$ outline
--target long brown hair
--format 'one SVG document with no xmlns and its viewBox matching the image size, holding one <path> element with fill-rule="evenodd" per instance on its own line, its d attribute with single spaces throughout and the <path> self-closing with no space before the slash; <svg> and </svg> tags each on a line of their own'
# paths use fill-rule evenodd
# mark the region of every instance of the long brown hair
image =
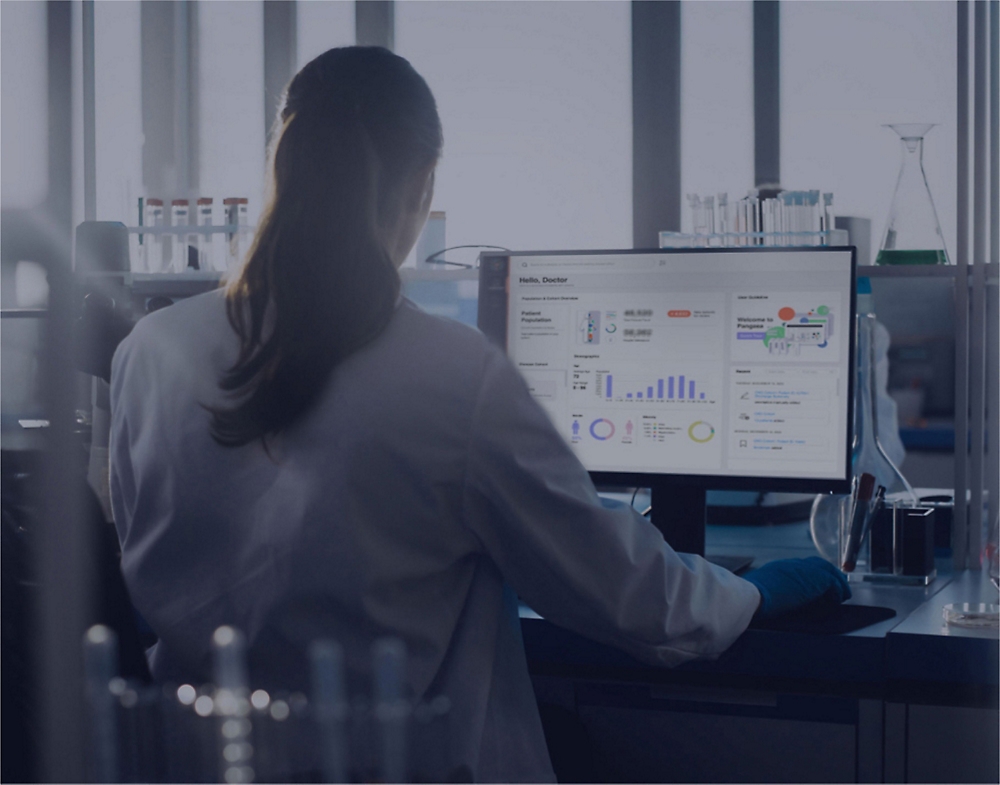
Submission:
<svg viewBox="0 0 1000 785">
<path fill-rule="evenodd" d="M 290 82 L 272 146 L 271 194 L 243 271 L 227 292 L 227 315 L 241 342 L 237 361 L 220 379 L 220 388 L 236 401 L 231 408 L 210 408 L 212 437 L 222 445 L 237 446 L 274 436 L 295 422 L 316 402 L 336 363 L 378 336 L 392 317 L 401 285 L 384 239 L 386 230 L 400 215 L 405 184 L 436 161 L 442 146 L 442 131 L 434 99 L 426 83 L 405 59 L 377 46 L 331 49 L 307 64 Z"/>
</svg>

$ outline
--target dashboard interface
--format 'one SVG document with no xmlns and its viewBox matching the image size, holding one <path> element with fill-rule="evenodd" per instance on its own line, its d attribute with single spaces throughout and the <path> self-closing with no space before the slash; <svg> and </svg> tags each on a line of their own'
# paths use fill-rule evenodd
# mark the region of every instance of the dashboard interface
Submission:
<svg viewBox="0 0 1000 785">
<path fill-rule="evenodd" d="M 853 265 L 851 249 L 760 249 L 749 250 L 514 254 L 483 257 L 479 326 L 502 342 L 536 398 L 588 471 L 841 480 L 846 478 L 850 395 Z"/>
</svg>

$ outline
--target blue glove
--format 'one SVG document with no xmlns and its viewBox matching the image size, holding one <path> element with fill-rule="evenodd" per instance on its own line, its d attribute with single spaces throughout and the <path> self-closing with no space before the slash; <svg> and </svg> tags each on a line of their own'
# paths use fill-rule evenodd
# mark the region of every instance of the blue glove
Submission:
<svg viewBox="0 0 1000 785">
<path fill-rule="evenodd" d="M 786 559 L 774 561 L 748 573 L 743 578 L 758 587 L 762 600 L 754 618 L 763 619 L 772 618 L 815 602 L 829 607 L 839 604 L 851 597 L 851 590 L 844 574 L 825 559 L 814 556 L 802 559 Z"/>
</svg>

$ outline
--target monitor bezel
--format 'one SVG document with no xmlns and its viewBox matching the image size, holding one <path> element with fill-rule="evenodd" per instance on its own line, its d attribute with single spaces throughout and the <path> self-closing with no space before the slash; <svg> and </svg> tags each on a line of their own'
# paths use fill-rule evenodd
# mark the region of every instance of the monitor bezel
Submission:
<svg viewBox="0 0 1000 785">
<path fill-rule="evenodd" d="M 854 428 L 854 405 L 856 366 L 856 321 L 857 251 L 854 245 L 840 246 L 749 246 L 745 247 L 576 250 L 494 251 L 483 252 L 479 258 L 481 272 L 486 260 L 493 258 L 510 259 L 516 257 L 545 256 L 636 255 L 748 253 L 746 254 L 798 252 L 806 251 L 819 253 L 850 252 L 850 315 L 848 335 L 848 364 L 846 442 L 844 474 L 842 478 L 806 477 L 773 477 L 765 475 L 730 475 L 676 474 L 660 472 L 626 472 L 588 471 L 596 486 L 648 487 L 653 484 L 720 490 L 750 490 L 801 493 L 850 493 L 852 480 L 851 457 Z M 487 279 L 480 273 L 479 294 L 481 303 Z M 506 319 L 501 346 L 507 351 Z M 506 305 L 509 309 L 510 288 L 505 286 Z M 507 278 L 512 273 L 508 263 Z"/>
</svg>

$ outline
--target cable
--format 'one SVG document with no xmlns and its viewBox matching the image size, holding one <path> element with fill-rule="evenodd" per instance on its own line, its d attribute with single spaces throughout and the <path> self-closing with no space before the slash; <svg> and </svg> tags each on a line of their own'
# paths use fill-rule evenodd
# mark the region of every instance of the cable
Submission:
<svg viewBox="0 0 1000 785">
<path fill-rule="evenodd" d="M 476 248 L 507 251 L 508 253 L 511 249 L 500 246 L 475 244 L 466 244 L 446 248 L 429 255 L 424 261 L 425 264 L 440 264 L 457 266 L 466 269 L 475 269 L 474 265 L 434 258 L 447 252 L 459 249 L 470 248 Z"/>
</svg>

